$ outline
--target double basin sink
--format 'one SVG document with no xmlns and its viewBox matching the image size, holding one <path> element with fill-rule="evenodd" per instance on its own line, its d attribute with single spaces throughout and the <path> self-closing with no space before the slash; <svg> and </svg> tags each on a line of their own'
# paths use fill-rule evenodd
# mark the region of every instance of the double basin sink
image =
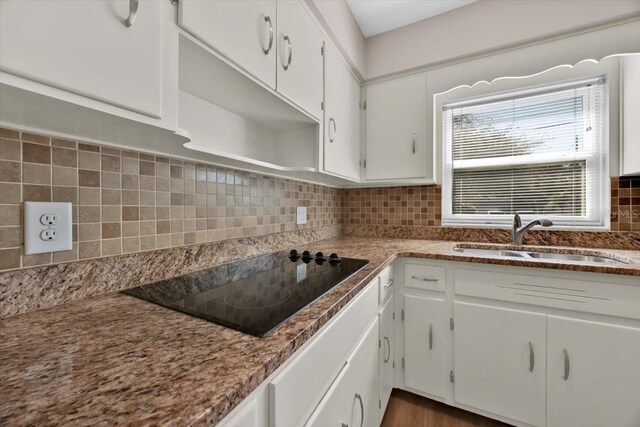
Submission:
<svg viewBox="0 0 640 427">
<path fill-rule="evenodd" d="M 468 255 L 487 256 L 501 258 L 519 258 L 525 260 L 545 260 L 562 261 L 579 262 L 612 265 L 627 264 L 627 262 L 605 256 L 589 255 L 575 252 L 571 253 L 544 252 L 532 250 L 516 250 L 485 248 L 479 248 L 456 246 L 453 251 Z"/>
</svg>

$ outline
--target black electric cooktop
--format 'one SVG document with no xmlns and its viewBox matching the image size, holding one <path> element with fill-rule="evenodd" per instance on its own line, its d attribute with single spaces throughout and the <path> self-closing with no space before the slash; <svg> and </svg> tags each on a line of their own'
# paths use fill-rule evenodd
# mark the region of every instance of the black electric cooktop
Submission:
<svg viewBox="0 0 640 427">
<path fill-rule="evenodd" d="M 265 336 L 278 325 L 365 266 L 368 260 L 341 258 L 334 254 L 327 256 L 321 253 L 311 254 L 307 251 L 300 254 L 294 250 L 290 252 L 279 252 L 227 264 L 162 281 L 144 285 L 123 291 L 123 293 L 257 336 Z"/>
</svg>

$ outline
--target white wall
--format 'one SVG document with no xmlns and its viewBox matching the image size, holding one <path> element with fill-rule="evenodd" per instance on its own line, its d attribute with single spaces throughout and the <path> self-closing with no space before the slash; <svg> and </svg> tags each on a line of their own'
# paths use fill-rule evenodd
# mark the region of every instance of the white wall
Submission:
<svg viewBox="0 0 640 427">
<path fill-rule="evenodd" d="M 520 0 L 516 1 L 482 0 L 437 16 L 366 39 L 365 60 L 365 79 L 371 79 L 390 74 L 506 48 L 590 27 L 640 14 L 640 0 Z M 317 4 L 334 2 L 317 0 Z"/>
</svg>

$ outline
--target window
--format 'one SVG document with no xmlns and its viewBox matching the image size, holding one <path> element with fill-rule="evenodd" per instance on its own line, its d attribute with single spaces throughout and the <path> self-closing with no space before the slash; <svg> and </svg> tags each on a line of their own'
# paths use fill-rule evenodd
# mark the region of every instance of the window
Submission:
<svg viewBox="0 0 640 427">
<path fill-rule="evenodd" d="M 526 219 L 543 216 L 552 220 L 557 226 L 598 228 L 608 226 L 609 188 L 606 101 L 606 87 L 604 78 L 528 91 L 443 105 L 443 132 L 445 160 L 443 187 L 443 225 L 511 225 L 513 213 L 519 213 Z"/>
</svg>

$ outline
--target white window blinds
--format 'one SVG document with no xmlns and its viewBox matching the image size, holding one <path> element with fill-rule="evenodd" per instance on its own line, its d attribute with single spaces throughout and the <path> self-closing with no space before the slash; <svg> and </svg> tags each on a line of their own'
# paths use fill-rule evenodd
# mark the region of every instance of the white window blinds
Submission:
<svg viewBox="0 0 640 427">
<path fill-rule="evenodd" d="M 604 193 L 608 187 L 606 109 L 606 88 L 604 78 L 528 92 L 445 105 L 443 111 L 443 134 L 445 146 L 445 164 L 443 184 L 443 224 L 458 225 L 483 223 L 488 224 L 509 224 L 514 213 L 551 218 L 556 224 L 564 226 L 603 227 L 607 222 L 608 197 Z"/>
</svg>

